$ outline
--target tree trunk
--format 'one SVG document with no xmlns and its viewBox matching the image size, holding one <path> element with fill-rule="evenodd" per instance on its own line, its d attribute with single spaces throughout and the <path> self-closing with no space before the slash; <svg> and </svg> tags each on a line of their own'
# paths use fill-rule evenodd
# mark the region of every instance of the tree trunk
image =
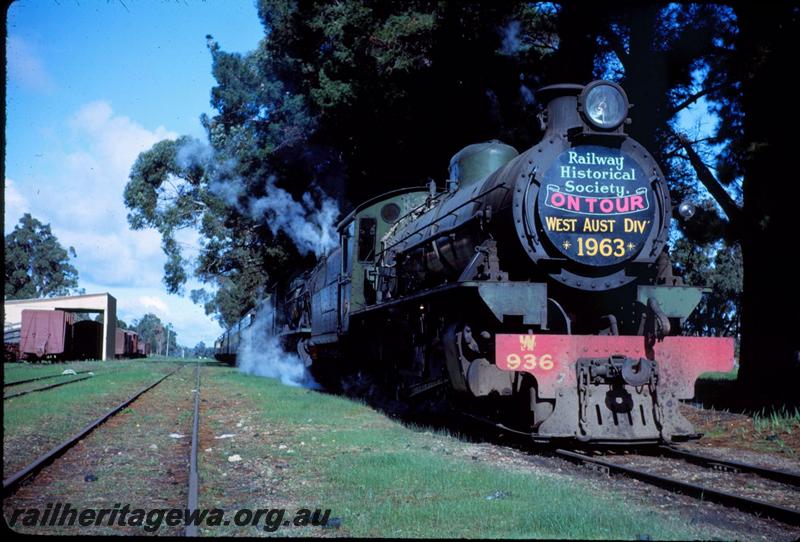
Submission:
<svg viewBox="0 0 800 542">
<path fill-rule="evenodd" d="M 741 104 L 745 114 L 742 130 L 746 150 L 743 185 L 745 224 L 742 242 L 744 264 L 744 276 L 739 384 L 743 399 L 754 405 L 798 401 L 798 352 L 800 348 L 800 334 L 797 329 L 799 304 L 797 264 L 793 260 L 798 243 L 797 203 L 800 199 L 800 182 L 797 175 L 797 129 L 800 122 L 796 93 L 790 86 L 790 74 L 796 67 L 797 17 L 790 6 L 781 4 L 763 4 L 756 7 L 744 4 L 736 7 L 739 29 L 737 48 L 739 62 L 745 62 L 749 73 L 741 88 Z"/>
<path fill-rule="evenodd" d="M 659 14 L 663 6 L 644 4 L 625 14 L 630 29 L 629 50 L 623 62 L 625 69 L 625 76 L 622 83 L 633 107 L 631 111 L 632 124 L 627 130 L 629 134 L 651 152 L 658 163 L 663 163 L 664 148 L 661 130 L 666 126 L 669 101 L 665 52 L 656 49 L 654 42 L 657 36 L 660 21 Z"/>
<path fill-rule="evenodd" d="M 586 84 L 594 80 L 594 60 L 598 49 L 597 38 L 601 29 L 606 28 L 608 23 L 607 16 L 601 16 L 598 9 L 591 3 L 581 4 L 567 3 L 562 5 L 557 22 L 557 30 L 559 38 L 558 50 L 547 67 L 547 71 L 550 75 L 549 84 L 567 83 Z"/>
</svg>

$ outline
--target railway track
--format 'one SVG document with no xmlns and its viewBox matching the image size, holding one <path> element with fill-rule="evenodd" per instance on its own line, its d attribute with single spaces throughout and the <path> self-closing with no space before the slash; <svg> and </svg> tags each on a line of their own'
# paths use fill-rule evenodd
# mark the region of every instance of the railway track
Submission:
<svg viewBox="0 0 800 542">
<path fill-rule="evenodd" d="M 36 381 L 54 378 L 64 376 L 69 376 L 69 374 L 58 373 L 58 374 L 38 377 L 15 381 L 3 384 L 3 388 L 6 388 Z M 75 375 L 84 374 L 91 372 L 93 372 L 89 370 L 83 371 L 78 371 L 74 373 Z"/>
<path fill-rule="evenodd" d="M 102 416 L 90 423 L 82 430 L 44 454 L 22 469 L 7 478 L 3 482 L 3 491 L 4 497 L 8 497 L 27 482 L 35 482 L 34 478 L 39 471 L 51 464 L 104 423 L 114 416 L 124 411 L 147 393 L 171 376 L 187 366 L 182 365 L 139 390 L 127 399 Z M 198 509 L 199 493 L 199 483 L 198 460 L 200 416 L 200 388 L 201 382 L 200 365 L 196 363 L 193 377 L 194 383 L 192 391 L 193 398 L 192 403 L 193 412 L 191 430 L 191 445 L 189 454 L 184 463 L 188 468 L 188 491 L 185 505 L 190 517 Z M 195 537 L 199 535 L 197 525 L 188 524 L 184 527 L 180 534 L 187 537 Z M 179 510 L 182 506 L 176 502 L 174 507 Z"/>
<path fill-rule="evenodd" d="M 582 464 L 606 474 L 621 474 L 664 489 L 720 504 L 773 519 L 792 526 L 800 526 L 800 509 L 744 495 L 739 492 L 734 492 L 688 481 L 675 476 L 668 476 L 661 473 L 652 465 L 648 468 L 632 465 L 632 459 L 647 457 L 654 461 L 676 460 L 685 465 L 689 463 L 724 473 L 730 476 L 742 474 L 755 476 L 782 484 L 790 492 L 796 492 L 800 481 L 798 474 L 782 470 L 772 469 L 736 461 L 721 460 L 670 446 L 661 446 L 653 451 L 661 457 L 634 455 L 606 455 L 595 456 L 585 451 L 574 451 L 559 449 L 553 451 L 553 455 L 572 462 Z"/>
<path fill-rule="evenodd" d="M 82 377 L 41 387 L 23 391 L 13 393 L 3 396 L 4 401 L 5 400 L 26 395 L 31 393 L 44 391 L 70 384 L 83 381 L 95 377 L 92 375 Z"/>
<path fill-rule="evenodd" d="M 620 459 L 627 456 L 613 455 L 594 456 L 590 453 L 598 451 L 585 449 L 569 450 L 549 448 L 547 443 L 539 443 L 548 448 L 530 449 L 530 434 L 514 430 L 473 414 L 462 413 L 463 418 L 477 421 L 515 438 L 513 447 L 531 453 L 547 453 L 574 463 L 582 464 L 605 474 L 621 474 L 667 490 L 733 507 L 739 510 L 771 518 L 791 526 L 800 526 L 800 508 L 767 501 L 686 481 L 654 472 L 654 469 L 645 469 L 623 464 Z M 720 459 L 682 449 L 674 446 L 663 445 L 650 448 L 647 458 L 657 456 L 663 459 L 670 459 L 716 471 L 723 472 L 733 476 L 740 474 L 753 476 L 778 483 L 798 493 L 795 502 L 800 502 L 800 474 L 785 470 L 768 468 L 743 462 Z"/>
<path fill-rule="evenodd" d="M 747 472 L 785 484 L 800 487 L 800 474 L 780 469 L 772 469 L 736 461 L 729 460 L 725 460 L 685 450 L 672 446 L 662 446 L 660 450 L 662 454 L 680 458 L 695 464 L 721 470 L 728 470 L 734 472 Z"/>
<path fill-rule="evenodd" d="M 189 479 L 188 488 L 187 509 L 191 515 L 198 508 L 199 490 L 198 459 L 199 433 L 200 383 L 200 366 L 198 363 L 195 368 L 195 381 L 191 447 L 189 461 Z M 186 526 L 183 534 L 188 537 L 198 537 L 198 525 L 191 524 Z"/>
<path fill-rule="evenodd" d="M 12 493 L 24 482 L 46 467 L 111 418 L 124 410 L 125 408 L 169 377 L 181 370 L 183 365 L 160 377 L 152 383 L 144 387 L 115 407 L 90 423 L 77 433 L 43 454 L 21 469 L 3 480 L 3 493 L 4 497 Z"/>
</svg>

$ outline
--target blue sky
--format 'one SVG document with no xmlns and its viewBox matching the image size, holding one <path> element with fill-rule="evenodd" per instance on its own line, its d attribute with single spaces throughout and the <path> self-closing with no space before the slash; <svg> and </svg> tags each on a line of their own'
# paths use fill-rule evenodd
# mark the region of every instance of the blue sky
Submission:
<svg viewBox="0 0 800 542">
<path fill-rule="evenodd" d="M 7 11 L 7 52 L 8 56 L 5 195 L 5 232 L 10 231 L 25 211 L 50 225 L 62 244 L 76 248 L 80 285 L 89 293 L 108 292 L 118 299 L 118 316 L 129 323 L 149 311 L 174 325 L 180 343 L 191 347 L 199 341 L 212 342 L 222 330 L 187 298 L 167 294 L 161 280 L 165 260 L 156 231 L 129 231 L 122 196 L 130 167 L 138 154 L 162 139 L 188 134 L 204 139 L 199 114 L 213 112 L 208 102 L 213 81 L 205 36 L 210 33 L 226 51 L 251 51 L 264 35 L 253 0 L 122 0 L 17 0 Z M 197 245 L 196 236 L 189 232 L 181 239 L 189 257 Z"/>
</svg>

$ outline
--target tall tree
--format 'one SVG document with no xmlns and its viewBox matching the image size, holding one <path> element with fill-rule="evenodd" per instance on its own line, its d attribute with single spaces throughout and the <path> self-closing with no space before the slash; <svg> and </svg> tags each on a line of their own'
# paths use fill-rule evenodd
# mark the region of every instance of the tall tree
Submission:
<svg viewBox="0 0 800 542">
<path fill-rule="evenodd" d="M 195 346 L 192 350 L 192 355 L 199 358 L 204 357 L 206 358 L 213 357 L 214 353 L 214 349 L 212 347 L 206 346 L 204 342 L 200 340 Z"/>
<path fill-rule="evenodd" d="M 692 239 L 710 242 L 721 240 L 733 247 L 740 246 L 742 251 L 723 251 L 718 256 L 727 267 L 741 254 L 744 270 L 741 303 L 741 344 L 739 382 L 742 401 L 758 405 L 768 402 L 798 401 L 795 387 L 800 374 L 800 343 L 793 328 L 794 320 L 776 312 L 776 301 L 788 307 L 796 306 L 800 297 L 792 267 L 781 262 L 795 242 L 794 205 L 800 195 L 797 183 L 780 182 L 794 167 L 794 128 L 799 120 L 797 108 L 775 97 L 785 83 L 786 71 L 794 62 L 800 10 L 795 6 L 783 3 L 755 7 L 737 2 L 727 6 L 705 6 L 716 22 L 709 32 L 711 46 L 692 66 L 702 77 L 691 95 L 681 97 L 683 105 L 707 96 L 720 121 L 714 134 L 705 141 L 694 141 L 676 130 L 671 140 L 675 155 L 682 158 L 716 203 L 716 208 L 706 208 L 701 229 L 685 229 Z M 733 195 L 739 190 L 741 202 Z"/>
<path fill-rule="evenodd" d="M 164 355 L 167 350 L 167 328 L 155 314 L 151 313 L 147 313 L 140 319 L 134 321 L 131 329 L 137 333 L 140 337 L 150 344 L 151 352 L 155 354 Z M 169 328 L 169 348 L 170 354 L 177 353 L 177 334 L 174 329 Z"/>
<path fill-rule="evenodd" d="M 78 288 L 78 272 L 70 262 L 70 257 L 77 257 L 74 248 L 65 249 L 52 232 L 49 224 L 44 224 L 26 212 L 11 233 L 5 236 L 5 299 L 37 298 L 67 295 Z"/>
<path fill-rule="evenodd" d="M 714 96 L 720 101 L 721 134 L 725 145 L 716 164 L 716 175 L 698 163 L 697 168 L 711 183 L 741 180 L 744 202 L 742 208 L 720 201 L 735 233 L 741 238 L 745 270 L 743 291 L 741 365 L 738 382 L 750 397 L 798 401 L 796 386 L 800 376 L 800 344 L 791 312 L 800 303 L 800 291 L 792 262 L 792 249 L 796 244 L 796 202 L 800 200 L 800 186 L 790 178 L 796 167 L 796 127 L 800 121 L 800 113 L 791 100 L 776 99 L 787 84 L 787 72 L 796 64 L 797 36 L 800 31 L 800 8 L 787 2 L 755 6 L 744 3 L 733 4 L 738 30 L 732 48 L 724 50 L 711 71 L 719 86 Z"/>
<path fill-rule="evenodd" d="M 450 155 L 466 144 L 499 136 L 524 147 L 535 141 L 538 127 L 530 89 L 541 85 L 539 62 L 555 50 L 555 9 L 550 5 L 508 4 L 449 4 L 422 0 L 403 4 L 347 0 L 333 4 L 261 0 L 258 5 L 266 36 L 254 52 L 244 55 L 225 52 L 209 35 L 208 43 L 216 85 L 210 93 L 215 116 L 201 118 L 208 134 L 208 145 L 185 138 L 161 142 L 138 157 L 124 195 L 132 228 L 157 228 L 168 258 L 164 278 L 170 292 L 180 292 L 193 265 L 184 260 L 174 234 L 182 228 L 198 228 L 203 245 L 193 270 L 200 279 L 214 285 L 214 291 L 194 290 L 191 297 L 219 315 L 224 326 L 235 322 L 265 291 L 269 281 L 289 275 L 313 261 L 313 252 L 290 236 L 299 228 L 278 228 L 289 204 L 292 217 L 309 221 L 315 227 L 334 222 L 327 197 L 336 199 L 342 211 L 370 196 L 399 186 L 422 185 L 431 177 L 442 182 Z M 397 156 L 415 157 L 397 161 Z"/>
</svg>

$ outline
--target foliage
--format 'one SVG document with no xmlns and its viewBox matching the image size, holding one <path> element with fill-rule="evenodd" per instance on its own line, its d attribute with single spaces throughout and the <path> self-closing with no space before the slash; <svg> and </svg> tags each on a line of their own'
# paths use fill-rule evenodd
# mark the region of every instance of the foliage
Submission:
<svg viewBox="0 0 800 542">
<path fill-rule="evenodd" d="M 442 179 L 450 155 L 469 143 L 498 137 L 520 148 L 530 147 L 540 136 L 534 88 L 557 82 L 584 82 L 601 77 L 621 82 L 634 106 L 629 133 L 648 149 L 665 170 L 674 203 L 689 198 L 700 204 L 698 216 L 677 226 L 684 241 L 672 248 L 673 260 L 689 281 L 721 289 L 707 299 L 688 325 L 691 332 L 734 333 L 767 336 L 766 304 L 780 297 L 780 286 L 794 282 L 788 269 L 776 271 L 771 262 L 788 244 L 794 198 L 771 195 L 773 173 L 793 171 L 792 132 L 798 112 L 773 96 L 785 83 L 786 67 L 792 65 L 799 10 L 780 3 L 767 9 L 739 4 L 651 4 L 451 3 L 417 0 L 401 3 L 349 0 L 325 4 L 287 0 L 258 0 L 258 12 L 266 33 L 256 49 L 248 54 L 227 53 L 208 35 L 215 85 L 210 92 L 215 115 L 202 117 L 210 146 L 184 138 L 159 143 L 138 158 L 125 194 L 132 226 L 158 228 L 168 257 L 165 278 L 170 291 L 179 291 L 192 272 L 210 287 L 191 294 L 227 326 L 249 310 L 271 283 L 310 263 L 282 232 L 273 230 L 274 214 L 255 216 L 249 203 L 278 187 L 299 199 L 304 193 L 317 202 L 326 195 L 337 199 L 344 213 L 354 204 L 389 189 Z M 680 114 L 696 104 L 710 108 L 720 121 L 699 131 L 680 122 Z M 174 234 L 188 227 L 199 229 L 202 246 L 196 262 L 186 262 Z M 774 343 L 776 357 L 787 360 L 797 345 L 788 327 Z M 744 364 L 755 354 L 743 343 Z M 749 262 L 746 278 L 741 275 L 743 261 Z M 772 288 L 770 296 L 759 294 L 762 287 Z M 784 189 L 796 195 L 797 182 Z"/>
<path fill-rule="evenodd" d="M 39 298 L 68 295 L 72 292 L 83 293 L 78 288 L 78 272 L 70 262 L 70 257 L 77 257 L 74 248 L 64 249 L 52 232 L 49 224 L 43 224 L 26 212 L 11 233 L 5 236 L 5 299 Z"/>
<path fill-rule="evenodd" d="M 150 344 L 151 352 L 158 355 L 165 354 L 167 350 L 167 328 L 155 314 L 151 313 L 147 313 L 141 319 L 135 320 L 130 328 L 148 343 Z M 177 353 L 177 334 L 170 326 L 169 331 L 169 351 L 173 353 Z"/>
<path fill-rule="evenodd" d="M 206 346 L 204 342 L 200 340 L 191 351 L 193 357 L 200 358 L 212 358 L 214 355 L 214 350 L 213 346 Z"/>
<path fill-rule="evenodd" d="M 768 6 L 732 5 L 737 31 L 717 61 L 709 66 L 710 78 L 719 83 L 712 95 L 718 107 L 721 150 L 716 165 L 716 181 L 740 183 L 744 205 L 734 208 L 723 206 L 736 236 L 741 239 L 745 268 L 742 314 L 742 363 L 739 381 L 749 386 L 755 397 L 767 400 L 797 400 L 793 384 L 800 375 L 800 345 L 792 318 L 775 317 L 776 304 L 794 308 L 800 300 L 796 274 L 788 259 L 796 242 L 796 203 L 800 198 L 800 186 L 792 182 L 781 182 L 789 172 L 796 168 L 796 127 L 800 121 L 800 112 L 776 98 L 776 91 L 785 80 L 787 69 L 795 63 L 796 38 L 800 29 L 800 9 L 795 5 L 780 3 Z"/>
<path fill-rule="evenodd" d="M 742 258 L 740 245 L 728 246 L 720 242 L 710 246 L 694 243 L 682 237 L 675 243 L 671 254 L 676 262 L 676 267 L 686 284 L 703 286 L 711 290 L 703 298 L 699 306 L 684 325 L 684 331 L 689 334 L 720 336 L 738 336 L 741 324 Z"/>
</svg>

